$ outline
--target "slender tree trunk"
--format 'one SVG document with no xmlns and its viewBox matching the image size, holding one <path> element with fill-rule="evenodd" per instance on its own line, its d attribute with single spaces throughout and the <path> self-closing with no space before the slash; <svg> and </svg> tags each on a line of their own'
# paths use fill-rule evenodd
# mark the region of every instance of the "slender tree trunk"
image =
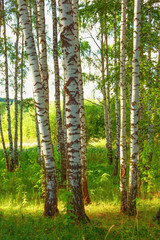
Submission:
<svg viewBox="0 0 160 240">
<path fill-rule="evenodd" d="M 45 160 L 43 158 L 42 155 L 43 155 L 40 142 L 40 137 L 38 124 L 38 120 L 36 112 L 36 106 L 35 108 L 35 120 L 36 134 L 37 140 L 38 154 L 38 158 L 37 162 L 43 167 L 44 167 L 44 163 L 41 162 Z M 36 27 L 37 42 L 38 56 L 37 55 L 38 59 L 40 55 L 39 38 L 39 26 L 38 15 L 37 4 L 37 0 L 33 0 L 34 11 Z M 42 188 L 42 195 L 41 193 L 42 198 L 45 198 L 45 178 L 44 173 L 45 175 L 45 171 L 46 170 L 42 169 L 41 180 L 42 184 L 41 182 Z M 30 21 L 32 21 L 31 14 L 31 4 L 29 4 L 29 15 Z"/>
<path fill-rule="evenodd" d="M 35 17 L 36 32 L 37 37 L 37 41 L 38 55 L 40 51 L 39 48 L 39 40 L 38 27 L 38 19 L 37 6 L 37 0 L 33 0 L 34 13 Z"/>
<path fill-rule="evenodd" d="M 120 139 L 120 124 L 119 107 L 118 90 L 118 86 L 117 73 L 116 66 L 117 68 L 117 51 L 116 46 L 117 42 L 116 31 L 117 24 L 116 23 L 116 11 L 114 11 L 114 68 L 115 84 L 115 104 L 116 120 L 116 151 L 115 158 L 114 171 L 114 175 L 115 177 L 118 173 L 118 169 L 119 155 Z"/>
<path fill-rule="evenodd" d="M 22 32 L 22 43 L 21 58 L 21 81 L 20 96 L 21 103 L 20 104 L 20 162 L 22 159 L 22 155 L 23 139 L 23 79 L 24 75 L 23 71 L 24 55 L 24 36 Z"/>
<path fill-rule="evenodd" d="M 104 56 L 103 51 L 104 45 L 103 34 L 103 30 L 102 21 L 101 24 L 101 63 L 102 67 L 101 71 L 102 75 L 102 90 L 103 100 L 104 116 L 105 129 L 106 145 L 107 150 L 109 151 L 109 137 L 108 122 L 108 114 L 107 109 L 106 94 L 105 80 L 104 73 L 105 75 L 104 68 Z"/>
<path fill-rule="evenodd" d="M 5 160 L 6 166 L 6 168 L 9 172 L 9 161 L 7 153 L 6 148 L 4 137 L 3 132 L 1 118 L 1 111 L 0 114 L 0 131 L 1 137 L 3 148 Z"/>
<path fill-rule="evenodd" d="M 46 106 L 47 111 L 49 112 L 49 96 L 48 81 L 49 77 L 48 72 L 47 55 L 46 35 L 45 30 L 45 21 L 44 4 L 44 0 L 37 0 L 37 6 L 38 24 L 38 31 L 39 49 L 39 62 L 41 78 L 42 83 L 45 95 L 44 98 L 46 99 L 44 99 Z"/>
<path fill-rule="evenodd" d="M 41 78 L 42 85 L 44 93 L 44 100 L 45 106 L 47 113 L 48 121 L 49 123 L 49 97 L 48 80 L 49 76 L 48 74 L 47 55 L 46 37 L 45 28 L 45 19 L 44 0 L 37 0 L 37 15 L 38 27 L 37 25 L 38 33 L 38 37 L 37 35 L 38 40 L 39 60 L 39 66 Z M 43 146 L 41 149 L 41 164 L 42 172 L 41 179 L 42 191 L 41 196 L 44 200 L 46 197 L 46 189 L 47 185 L 46 180 L 46 176 L 47 172 L 46 172 L 44 159 Z M 49 128 L 49 132 L 51 135 L 50 130 L 50 125 Z"/>
<path fill-rule="evenodd" d="M 148 139 L 149 153 L 148 157 L 149 163 L 147 164 L 150 165 L 150 164 L 152 160 L 153 150 L 152 152 L 153 144 L 153 133 L 154 129 L 153 124 L 151 118 L 152 113 L 151 106 L 151 96 L 152 80 L 151 66 L 151 43 L 150 41 L 148 48 L 148 62 L 149 66 L 147 67 L 149 68 L 148 73 L 148 79 L 149 77 L 148 82 L 148 123 L 149 121 L 148 126 Z M 152 13 L 150 9 L 149 12 L 149 20 L 150 30 L 151 32 L 151 27 Z M 149 166 L 148 165 L 148 167 L 149 170 Z"/>
<path fill-rule="evenodd" d="M 36 111 L 36 107 L 34 105 L 35 113 L 35 121 L 36 135 L 37 141 L 38 155 L 38 160 L 37 161 L 40 165 L 42 162 L 42 154 L 41 156 L 42 152 L 41 147 L 40 135 L 39 131 L 38 120 Z"/>
<path fill-rule="evenodd" d="M 121 115 L 120 126 L 120 182 L 121 202 L 121 211 L 126 213 L 127 209 L 127 193 L 126 174 L 126 170 L 127 166 L 126 159 L 126 90 L 125 71 L 125 35 L 126 15 L 126 0 L 122 0 L 121 5 L 121 21 L 120 40 L 120 111 Z"/>
<path fill-rule="evenodd" d="M 65 150 L 66 162 L 67 160 L 67 136 L 66 121 L 66 110 L 65 112 L 66 106 L 65 93 L 65 89 L 63 92 L 63 125 L 64 139 Z M 65 79 L 64 81 L 64 86 L 65 84 Z M 66 173 L 67 171 L 67 167 L 66 168 Z M 66 165 L 67 166 L 67 162 Z"/>
<path fill-rule="evenodd" d="M 3 14 L 3 34 L 4 40 L 3 38 L 4 44 L 4 51 L 5 67 L 5 85 L 6 101 L 7 116 L 8 130 L 8 134 L 10 150 L 10 171 L 13 171 L 14 169 L 14 161 L 13 144 L 11 128 L 11 124 L 10 111 L 9 92 L 9 85 L 8 68 L 8 62 L 7 49 L 6 32 L 5 18 Z M 2 0 L 2 11 L 4 15 L 4 0 Z"/>
<path fill-rule="evenodd" d="M 37 112 L 38 120 L 40 129 L 42 150 L 44 158 L 46 174 L 46 194 L 44 214 L 47 216 L 54 216 L 58 213 L 57 204 L 57 190 L 56 175 L 54 157 L 53 152 L 53 148 L 51 140 L 50 128 L 49 121 L 49 113 L 46 105 L 44 96 L 45 92 L 42 85 L 40 72 L 38 64 L 38 60 L 33 36 L 27 6 L 25 0 L 18 0 L 19 10 L 21 18 L 22 25 L 24 33 L 29 61 L 33 77 L 34 95 L 34 100 Z"/>
<path fill-rule="evenodd" d="M 84 99 L 83 85 L 82 74 L 81 64 L 80 53 L 79 35 L 78 22 L 78 0 L 72 0 L 73 13 L 74 29 L 74 33 L 76 42 L 78 69 L 78 77 L 79 89 L 80 97 L 79 101 L 80 107 L 80 124 L 81 144 L 81 154 L 82 174 L 82 190 L 84 202 L 86 205 L 90 203 L 91 202 L 88 191 L 87 174 L 87 145 L 86 126 L 85 116 Z"/>
<path fill-rule="evenodd" d="M 63 185 L 66 181 L 66 155 L 64 141 L 64 134 L 62 126 L 61 108 L 60 103 L 60 81 L 59 72 L 58 53 L 57 32 L 57 23 L 56 4 L 56 0 L 52 0 L 52 10 L 53 28 L 53 55 L 54 63 L 55 81 L 55 94 L 56 112 L 57 131 L 57 139 L 58 145 L 60 149 L 58 149 L 58 157 L 60 154 L 61 162 L 61 184 Z"/>
<path fill-rule="evenodd" d="M 86 221 L 87 217 L 85 213 L 84 206 L 82 191 L 81 174 L 81 162 L 80 149 L 81 145 L 80 136 L 80 123 L 79 110 L 80 112 L 79 103 L 79 93 L 78 72 L 76 48 L 76 44 L 74 36 L 74 26 L 73 15 L 72 4 L 69 0 L 65 1 L 63 0 L 59 0 L 60 22 L 62 47 L 66 77 L 65 87 L 66 103 L 66 117 L 67 139 L 67 149 L 68 171 L 68 182 L 73 195 L 71 203 L 72 207 L 72 212 L 76 215 L 78 220 L 82 220 Z"/>
<path fill-rule="evenodd" d="M 17 150 L 18 144 L 18 81 L 17 83 L 18 77 L 18 49 L 19 43 L 18 45 L 19 41 L 19 16 L 17 13 L 17 21 L 16 36 L 16 40 L 15 47 L 16 51 L 15 60 L 15 73 L 14 80 L 15 94 L 14 98 L 15 110 L 15 127 L 14 144 L 14 162 L 15 166 L 18 166 L 18 148 Z"/>
<path fill-rule="evenodd" d="M 130 132 L 131 136 L 130 145 L 130 162 L 129 185 L 128 206 L 128 211 L 130 215 L 136 215 L 136 206 L 137 184 L 137 170 L 138 148 L 138 115 L 139 93 L 139 67 L 140 45 L 140 24 L 141 4 L 141 0 L 135 0 L 134 3 L 134 18 L 133 39 L 133 59 L 132 86 L 132 96 L 131 107 L 130 114 L 131 112 L 130 123 Z"/>
<path fill-rule="evenodd" d="M 105 36 L 106 52 L 106 69 L 107 75 L 106 73 L 107 79 L 107 94 L 108 110 L 107 108 L 108 112 L 108 124 L 109 136 L 108 140 L 109 138 L 108 149 L 108 156 L 110 164 L 112 164 L 113 160 L 112 155 L 112 135 L 111 122 L 111 118 L 110 103 L 110 91 L 109 76 L 108 58 L 108 38 L 107 33 L 106 20 L 105 23 Z"/>
</svg>

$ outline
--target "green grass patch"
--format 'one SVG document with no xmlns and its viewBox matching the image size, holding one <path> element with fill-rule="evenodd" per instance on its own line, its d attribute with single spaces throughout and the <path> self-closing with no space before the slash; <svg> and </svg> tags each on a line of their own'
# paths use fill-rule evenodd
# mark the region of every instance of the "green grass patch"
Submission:
<svg viewBox="0 0 160 240">
<path fill-rule="evenodd" d="M 43 217 L 43 210 L 44 204 L 41 198 L 41 168 L 37 162 L 38 155 L 36 146 L 24 149 L 21 163 L 19 168 L 13 173 L 5 171 L 5 165 L 3 151 L 0 149 L 0 240 L 17 240 L 21 239 L 26 240 L 34 239 L 41 240 L 90 240 L 95 239 L 99 240 L 112 239 L 116 240 L 123 239 L 131 239 L 136 240 L 147 239 L 152 240 L 160 238 L 160 227 L 153 219 L 159 207 L 160 187 L 159 177 L 155 168 L 157 159 L 154 156 L 151 171 L 153 167 L 152 183 L 154 181 L 154 185 L 149 193 L 146 187 L 147 182 L 143 182 L 140 196 L 137 200 L 137 217 L 130 217 L 120 213 L 120 201 L 119 176 L 113 177 L 113 165 L 110 165 L 107 159 L 107 152 L 105 148 L 105 140 L 91 141 L 88 147 L 87 157 L 88 161 L 88 183 L 90 196 L 92 203 L 84 208 L 91 222 L 87 224 L 77 224 L 72 216 L 67 216 L 66 212 L 64 191 L 59 190 L 58 195 L 59 200 L 58 205 L 60 214 L 55 219 Z"/>
</svg>

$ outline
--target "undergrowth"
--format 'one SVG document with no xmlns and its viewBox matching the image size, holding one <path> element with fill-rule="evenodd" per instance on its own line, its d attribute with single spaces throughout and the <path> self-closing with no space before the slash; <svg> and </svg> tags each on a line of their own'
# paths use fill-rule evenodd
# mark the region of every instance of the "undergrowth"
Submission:
<svg viewBox="0 0 160 240">
<path fill-rule="evenodd" d="M 33 147 L 27 148 L 23 150 L 23 154 L 19 169 L 12 173 L 5 171 L 5 165 L 3 151 L 0 149 L 0 240 L 29 240 L 33 239 L 42 240 L 73 240 L 112 239 L 116 240 L 123 239 L 147 239 L 151 240 L 160 238 L 160 227 L 153 219 L 159 207 L 160 187 L 160 181 L 158 173 L 158 160 L 155 155 L 151 166 L 152 178 L 150 192 L 147 186 L 148 183 L 142 178 L 141 194 L 137 201 L 137 217 L 129 217 L 120 213 L 120 201 L 119 176 L 113 177 L 113 165 L 109 165 L 107 158 L 107 153 L 105 147 L 105 140 L 93 142 L 89 143 L 87 156 L 88 162 L 88 183 L 90 196 L 92 203 L 85 207 L 86 213 L 90 220 L 89 224 L 77 224 L 73 216 L 67 216 L 65 204 L 66 204 L 67 194 L 65 191 L 59 190 L 58 195 L 58 206 L 60 214 L 54 219 L 43 217 L 43 201 L 41 198 L 41 168 L 37 162 L 37 148 Z"/>
</svg>

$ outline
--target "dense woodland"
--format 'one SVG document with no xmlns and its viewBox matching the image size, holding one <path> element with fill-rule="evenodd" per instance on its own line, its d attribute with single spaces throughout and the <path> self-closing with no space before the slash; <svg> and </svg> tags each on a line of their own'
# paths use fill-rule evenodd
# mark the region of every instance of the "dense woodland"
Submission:
<svg viewBox="0 0 160 240">
<path fill-rule="evenodd" d="M 1 240 L 37 239 L 156 239 L 160 237 L 160 126 L 160 2 L 155 0 L 91 0 L 58 0 L 10 0 L 0 0 L 0 93 L 4 92 L 0 97 L 0 234 Z M 96 90 L 94 99 L 84 99 L 84 90 L 87 83 L 94 84 Z M 24 98 L 25 84 L 28 80 L 32 73 L 33 98 Z M 49 87 L 49 82 L 54 75 L 55 102 L 50 101 L 51 94 Z M 46 23 L 50 15 L 52 17 L 48 27 Z M 95 97 L 98 90 L 101 98 Z M 49 32 L 52 28 L 52 37 Z"/>
</svg>

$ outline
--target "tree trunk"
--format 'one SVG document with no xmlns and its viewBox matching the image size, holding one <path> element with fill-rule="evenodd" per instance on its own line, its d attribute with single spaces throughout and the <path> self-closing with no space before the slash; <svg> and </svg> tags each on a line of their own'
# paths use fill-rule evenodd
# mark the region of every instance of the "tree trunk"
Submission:
<svg viewBox="0 0 160 240">
<path fill-rule="evenodd" d="M 7 116 L 8 130 L 8 134 L 10 150 L 10 171 L 13 171 L 14 169 L 14 161 L 13 144 L 11 128 L 11 124 L 10 111 L 9 92 L 9 87 L 8 70 L 8 62 L 7 49 L 6 32 L 5 18 L 3 15 L 3 32 L 4 40 L 3 38 L 4 44 L 4 51 L 5 67 L 5 85 L 6 101 Z M 4 0 L 2 0 L 2 11 L 4 15 Z"/>
<path fill-rule="evenodd" d="M 138 115 L 139 93 L 139 67 L 140 45 L 140 20 L 141 4 L 141 0 L 135 0 L 134 3 L 134 18 L 133 39 L 133 63 L 132 68 L 133 66 L 132 79 L 132 97 L 130 115 L 131 113 L 130 120 L 130 133 L 131 137 L 130 144 L 130 160 L 129 179 L 129 185 L 128 206 L 128 213 L 131 215 L 136 215 L 136 206 L 137 184 L 137 170 L 138 148 Z"/>
<path fill-rule="evenodd" d="M 22 159 L 22 155 L 23 139 L 23 76 L 24 78 L 23 70 L 24 54 L 24 36 L 22 32 L 22 43 L 21 58 L 21 81 L 20 96 L 21 101 L 20 108 L 20 162 Z"/>
<path fill-rule="evenodd" d="M 37 161 L 40 165 L 42 162 L 42 152 L 41 148 L 40 135 L 39 131 L 38 120 L 36 111 L 36 107 L 34 105 L 35 113 L 35 121 L 36 135 L 37 141 L 38 155 L 38 159 Z"/>
<path fill-rule="evenodd" d="M 122 0 L 121 5 L 121 20 L 120 39 L 120 111 L 121 115 L 120 128 L 120 182 L 121 202 L 121 211 L 126 213 L 127 209 L 127 195 L 126 176 L 126 170 L 127 166 L 126 159 L 126 90 L 125 71 L 125 35 L 126 15 L 126 0 Z"/>
<path fill-rule="evenodd" d="M 116 31 L 117 24 L 116 23 L 116 11 L 114 11 L 114 69 L 115 85 L 115 105 L 116 121 L 116 151 L 115 158 L 114 171 L 114 175 L 115 177 L 118 173 L 118 169 L 119 155 L 120 139 L 120 125 L 119 106 L 118 91 L 118 87 L 117 72 L 116 67 L 117 69 L 117 51 L 116 46 L 117 42 Z"/>
<path fill-rule="evenodd" d="M 82 190 L 84 202 L 86 205 L 90 203 L 91 202 L 88 191 L 87 174 L 87 145 L 86 126 L 85 116 L 84 99 L 83 85 L 82 74 L 81 64 L 80 53 L 79 35 L 78 22 L 78 0 L 72 0 L 73 14 L 74 28 L 74 32 L 76 43 L 77 54 L 78 70 L 78 77 L 79 89 L 80 97 L 79 101 L 80 107 L 80 124 L 81 144 L 81 154 L 82 174 Z"/>
<path fill-rule="evenodd" d="M 17 150 L 18 144 L 18 95 L 17 97 L 18 93 L 18 85 L 17 81 L 18 75 L 17 77 L 18 73 L 18 54 L 19 32 L 19 16 L 17 13 L 17 21 L 16 36 L 16 40 L 15 47 L 16 51 L 15 56 L 15 71 L 14 82 L 15 94 L 14 98 L 15 110 L 15 127 L 14 144 L 14 161 L 15 167 L 18 166 L 18 148 Z"/>
<path fill-rule="evenodd" d="M 37 6 L 37 0 L 33 0 L 34 11 L 35 19 L 36 31 L 37 39 L 37 43 L 38 53 L 38 55 L 40 50 L 39 49 L 39 40 L 38 27 L 38 19 Z"/>
<path fill-rule="evenodd" d="M 64 141 L 64 134 L 62 126 L 61 108 L 60 103 L 60 81 L 59 72 L 58 53 L 57 32 L 57 23 L 56 4 L 56 0 L 52 0 L 52 10 L 53 28 L 53 55 L 54 63 L 55 81 L 55 94 L 56 112 L 57 131 L 57 135 L 58 149 L 58 157 L 60 154 L 61 164 L 61 183 L 63 186 L 66 181 L 66 155 Z"/>
<path fill-rule="evenodd" d="M 46 105 L 44 96 L 45 92 L 42 85 L 40 72 L 38 64 L 38 60 L 33 36 L 27 6 L 25 0 L 18 0 L 19 10 L 24 34 L 26 43 L 28 57 L 33 77 L 34 95 L 34 100 L 37 114 L 41 137 L 41 142 L 44 159 L 45 164 L 46 178 L 46 192 L 45 205 L 44 214 L 47 216 L 54 216 L 58 213 L 57 204 L 57 190 L 56 175 L 54 157 L 53 152 L 53 148 L 51 140 L 50 128 L 49 121 L 49 113 Z"/>
<path fill-rule="evenodd" d="M 86 221 L 87 217 L 85 213 L 84 206 L 82 191 L 81 174 L 81 164 L 80 149 L 81 145 L 80 136 L 80 123 L 79 110 L 80 112 L 79 103 L 79 93 L 78 72 L 76 48 L 76 44 L 74 36 L 74 26 L 73 15 L 72 4 L 69 0 L 65 1 L 59 0 L 60 21 L 61 33 L 62 48 L 63 54 L 66 79 L 65 85 L 66 107 L 66 117 L 67 139 L 67 150 L 68 172 L 68 179 L 69 186 L 73 195 L 71 202 L 72 209 L 72 213 L 76 216 L 78 220 L 82 220 Z"/>
<path fill-rule="evenodd" d="M 65 112 L 66 107 L 65 92 L 65 90 L 63 90 L 63 126 L 64 140 L 65 150 L 66 162 L 67 160 L 67 136 L 66 121 L 66 110 Z M 67 173 L 67 162 L 66 164 L 66 175 Z M 65 79 L 64 80 L 64 86 L 65 84 Z M 63 77 L 65 78 L 65 76 Z"/>
<path fill-rule="evenodd" d="M 154 127 L 151 119 L 152 112 L 151 107 L 151 94 L 152 84 L 152 80 L 151 65 L 150 67 L 151 63 L 151 43 L 150 41 L 148 48 L 148 66 L 149 64 L 148 69 L 149 67 L 148 74 L 148 123 L 149 121 L 148 126 L 148 144 L 149 150 L 148 161 L 149 159 L 148 165 L 150 165 L 150 164 L 152 160 L 153 150 L 152 152 L 153 144 L 153 135 L 154 129 L 153 131 Z M 150 27 L 149 28 L 150 30 L 151 31 L 151 27 L 152 13 L 150 9 L 149 12 L 149 23 Z M 149 169 L 151 167 L 147 168 Z M 152 33 L 150 32 L 150 34 Z M 148 36 L 150 37 L 152 36 Z"/>
<path fill-rule="evenodd" d="M 40 139 L 40 137 L 38 124 L 38 120 L 36 112 L 36 106 L 35 108 L 35 120 L 36 134 L 37 140 L 38 154 L 38 158 L 37 162 L 43 167 L 44 167 L 44 163 L 41 162 L 44 161 L 42 152 L 41 148 Z M 37 4 L 37 0 L 33 0 L 34 10 L 35 19 L 36 27 L 37 43 L 38 55 L 38 59 L 40 55 L 39 38 L 39 26 L 38 15 Z M 46 170 L 42 169 L 41 180 L 42 189 L 42 193 L 41 194 L 42 198 L 45 198 L 45 178 L 44 173 L 45 175 L 45 171 Z M 31 7 L 29 13 L 30 21 L 32 20 L 31 17 Z M 31 6 L 31 4 L 28 5 Z"/>
<path fill-rule="evenodd" d="M 107 84 L 107 94 L 108 110 L 107 108 L 108 112 L 108 127 L 109 135 L 108 140 L 109 138 L 108 149 L 108 156 L 110 164 L 112 164 L 113 160 L 112 155 L 112 136 L 111 121 L 110 103 L 110 91 L 109 76 L 108 58 L 108 38 L 107 33 L 106 20 L 105 22 L 105 36 L 106 52 L 106 68 Z"/>
<path fill-rule="evenodd" d="M 105 129 L 106 145 L 107 150 L 109 151 L 109 137 L 108 122 L 108 114 L 107 109 L 106 94 L 105 80 L 104 75 L 105 74 L 104 69 L 104 56 L 103 52 L 104 44 L 103 35 L 103 31 L 102 20 L 101 23 L 101 63 L 102 67 L 101 71 L 102 75 L 102 90 L 103 100 L 104 116 Z"/>
</svg>

